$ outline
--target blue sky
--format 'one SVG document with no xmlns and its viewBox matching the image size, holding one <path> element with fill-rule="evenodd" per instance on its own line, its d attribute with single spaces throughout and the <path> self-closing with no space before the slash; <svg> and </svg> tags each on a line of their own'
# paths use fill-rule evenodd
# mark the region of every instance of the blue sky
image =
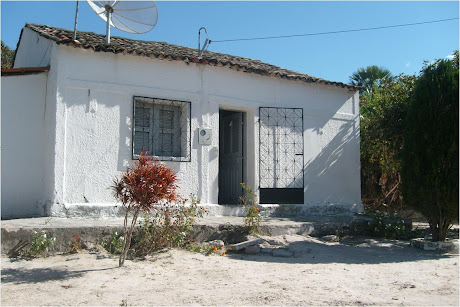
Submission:
<svg viewBox="0 0 460 307">
<path fill-rule="evenodd" d="M 198 28 L 206 26 L 210 40 L 216 40 L 325 32 L 413 23 L 459 17 L 459 2 L 424 1 L 340 2 L 321 1 L 289 2 L 264 2 L 258 1 L 236 2 L 212 1 L 200 2 L 158 1 L 159 19 L 155 28 L 146 34 L 134 35 L 112 29 L 112 35 L 142 40 L 163 41 L 196 49 Z M 415 74 L 419 72 L 424 62 L 446 57 L 459 47 L 459 19 L 452 21 L 399 28 L 337 34 L 280 39 L 213 43 L 208 50 L 256 59 L 275 65 L 333 81 L 349 82 L 348 77 L 359 68 L 371 65 L 383 66 L 396 75 L 400 73 Z M 73 30 L 76 1 L 9 1 L 1 0 L 1 39 L 10 47 L 15 49 L 22 28 L 26 22 L 42 24 Z M 80 1 L 78 25 L 79 30 L 105 34 L 105 24 L 90 8 L 86 1 Z"/>
</svg>

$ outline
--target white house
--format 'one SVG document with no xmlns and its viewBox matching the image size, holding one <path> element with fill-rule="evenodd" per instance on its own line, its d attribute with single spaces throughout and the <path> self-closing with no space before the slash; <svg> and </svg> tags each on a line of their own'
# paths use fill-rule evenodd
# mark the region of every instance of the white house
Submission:
<svg viewBox="0 0 460 307">
<path fill-rule="evenodd" d="M 71 31 L 42 25 L 26 24 L 21 33 L 13 69 L 2 71 L 1 141 L 1 184 L 2 218 L 34 216 L 65 216 L 80 217 L 117 215 L 121 209 L 108 188 L 145 147 L 177 172 L 181 195 L 195 194 L 213 214 L 237 214 L 236 203 L 241 192 L 240 181 L 255 187 L 261 203 L 276 213 L 351 215 L 362 211 L 360 188 L 359 96 L 357 88 L 343 83 L 324 80 L 250 59 L 206 51 L 200 59 L 195 49 L 158 42 L 150 42 L 112 37 L 110 46 L 105 46 L 105 36 L 92 33 L 79 32 L 74 42 Z"/>
</svg>

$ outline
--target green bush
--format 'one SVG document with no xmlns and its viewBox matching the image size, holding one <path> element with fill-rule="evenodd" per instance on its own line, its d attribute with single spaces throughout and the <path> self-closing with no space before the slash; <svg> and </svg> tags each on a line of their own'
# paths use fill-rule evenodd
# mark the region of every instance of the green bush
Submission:
<svg viewBox="0 0 460 307">
<path fill-rule="evenodd" d="M 123 234 L 118 234 L 117 232 L 113 232 L 108 238 L 103 238 L 101 243 L 102 247 L 106 249 L 109 253 L 119 255 L 122 251 L 124 241 L 124 237 Z"/>
<path fill-rule="evenodd" d="M 407 114 L 402 159 L 402 191 L 405 204 L 423 214 L 429 222 L 433 241 L 444 241 L 452 224 L 459 218 L 459 100 L 459 81 L 458 52 L 456 52 L 456 59 L 452 61 L 444 60 L 439 60 L 432 64 L 426 64 L 416 84 L 409 106 Z"/>
<path fill-rule="evenodd" d="M 244 194 L 239 198 L 239 202 L 244 208 L 246 212 L 246 215 L 244 219 L 245 226 L 250 234 L 258 234 L 260 226 L 261 219 L 262 219 L 259 206 L 258 207 L 257 197 L 254 190 L 248 185 L 244 183 L 240 184 L 244 191 Z"/>
<path fill-rule="evenodd" d="M 196 222 L 196 218 L 203 217 L 206 208 L 199 206 L 199 200 L 191 194 L 190 205 L 186 205 L 187 200 L 174 204 L 164 205 L 154 209 L 149 213 L 145 213 L 139 227 L 133 237 L 132 248 L 135 256 L 142 257 L 164 248 L 179 247 L 186 247 L 193 241 L 192 228 Z"/>
<path fill-rule="evenodd" d="M 370 215 L 372 219 L 368 224 L 372 236 L 379 237 L 389 239 L 408 239 L 409 235 L 410 229 L 407 229 L 403 218 L 398 217 L 396 213 L 394 214 L 390 214 L 378 211 L 376 211 Z"/>
<path fill-rule="evenodd" d="M 29 256 L 34 257 L 38 255 L 45 255 L 48 251 L 50 246 L 55 243 L 56 239 L 57 238 L 51 237 L 53 238 L 48 238 L 46 232 L 42 230 L 40 233 L 36 231 L 33 232 L 31 241 L 30 242 L 28 253 Z"/>
<path fill-rule="evenodd" d="M 1 41 L 1 68 L 7 68 L 5 69 L 12 68 L 13 68 L 14 61 L 15 55 L 16 50 L 12 50 L 7 46 L 5 45 L 3 41 Z"/>
<path fill-rule="evenodd" d="M 400 177 L 401 152 L 403 145 L 405 119 L 408 107 L 410 94 L 415 85 L 416 76 L 399 75 L 384 86 L 375 86 L 372 91 L 366 93 L 360 97 L 360 115 L 361 177 L 362 201 L 366 210 L 373 211 L 377 210 L 388 212 L 396 211 L 400 212 L 404 209 L 400 189 L 401 175 Z"/>
</svg>

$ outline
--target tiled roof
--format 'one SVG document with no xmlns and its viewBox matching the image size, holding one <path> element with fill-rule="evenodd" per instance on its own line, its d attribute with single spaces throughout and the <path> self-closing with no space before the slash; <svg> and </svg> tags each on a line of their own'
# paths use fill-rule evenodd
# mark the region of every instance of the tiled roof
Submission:
<svg viewBox="0 0 460 307">
<path fill-rule="evenodd" d="M 205 51 L 200 60 L 196 49 L 171 44 L 163 42 L 146 41 L 136 40 L 119 37 L 111 37 L 110 45 L 105 45 L 105 35 L 97 34 L 90 32 L 77 32 L 77 42 L 72 41 L 73 31 L 64 29 L 56 28 L 45 25 L 31 24 L 29 23 L 24 26 L 36 32 L 43 37 L 53 40 L 58 44 L 76 47 L 76 48 L 91 49 L 97 52 L 107 52 L 135 55 L 161 59 L 198 63 L 213 66 L 226 67 L 230 69 L 267 76 L 273 76 L 290 80 L 300 80 L 309 83 L 318 83 L 345 88 L 352 90 L 359 90 L 355 86 L 339 82 L 329 81 L 293 71 L 285 69 L 256 60 L 214 52 L 209 51 Z"/>
</svg>

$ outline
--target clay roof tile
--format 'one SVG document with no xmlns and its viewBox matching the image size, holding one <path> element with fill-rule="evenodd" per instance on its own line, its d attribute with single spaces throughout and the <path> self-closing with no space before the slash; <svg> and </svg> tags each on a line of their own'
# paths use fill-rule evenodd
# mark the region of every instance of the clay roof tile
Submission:
<svg viewBox="0 0 460 307">
<path fill-rule="evenodd" d="M 64 29 L 56 28 L 45 25 L 31 24 L 29 23 L 24 26 L 36 32 L 41 36 L 54 41 L 58 44 L 71 46 L 77 48 L 92 49 L 97 52 L 106 52 L 127 54 L 131 54 L 153 58 L 173 60 L 178 61 L 199 63 L 203 65 L 221 66 L 249 73 L 253 73 L 268 76 L 273 76 L 285 79 L 301 80 L 308 83 L 318 83 L 345 88 L 357 91 L 359 88 L 353 85 L 325 80 L 301 73 L 285 69 L 269 64 L 257 60 L 209 51 L 205 51 L 201 59 L 198 58 L 197 50 L 191 48 L 169 44 L 164 42 L 142 41 L 119 37 L 111 37 L 111 45 L 105 46 L 105 35 L 96 34 L 91 32 L 77 32 L 77 37 L 78 43 L 69 38 L 73 36 L 73 31 Z"/>
</svg>

